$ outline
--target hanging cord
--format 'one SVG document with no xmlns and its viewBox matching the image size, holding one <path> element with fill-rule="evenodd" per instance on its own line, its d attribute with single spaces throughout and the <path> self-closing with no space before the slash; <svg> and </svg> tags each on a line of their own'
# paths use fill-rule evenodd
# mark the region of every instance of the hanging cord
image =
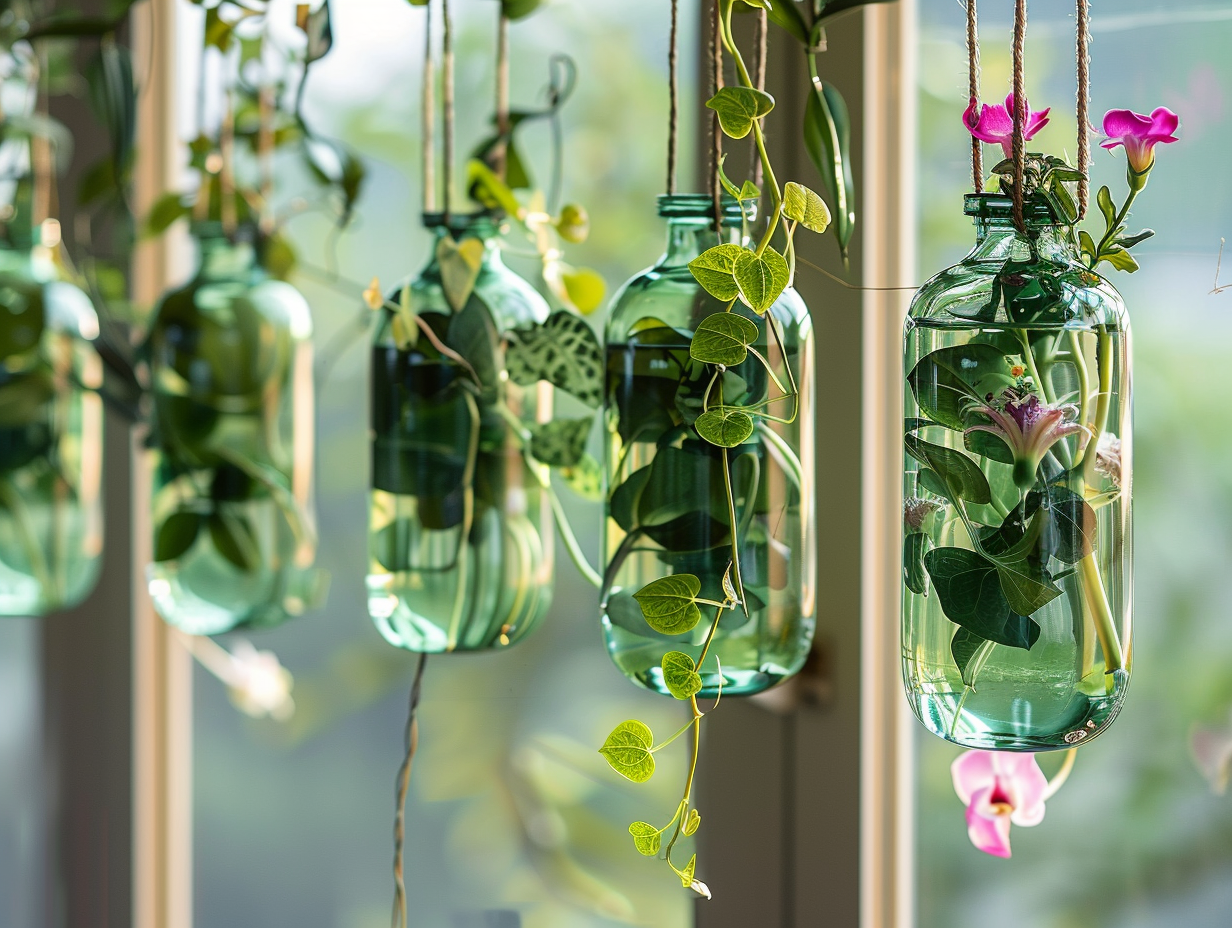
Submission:
<svg viewBox="0 0 1232 928">
<path fill-rule="evenodd" d="M 260 178 L 261 206 L 259 220 L 259 227 L 262 235 L 268 237 L 274 234 L 276 226 L 273 204 L 275 180 L 274 175 L 274 120 L 275 96 L 273 87 L 264 82 L 258 92 L 259 123 L 258 132 L 258 155 L 260 163 Z"/>
<path fill-rule="evenodd" d="M 978 107 L 980 96 L 979 80 L 980 64 L 978 30 L 977 0 L 967 0 L 966 9 L 967 23 L 967 44 L 969 59 L 969 102 Z M 973 184 L 976 193 L 983 193 L 983 169 L 981 141 L 972 134 L 971 143 Z M 973 107 L 973 115 L 978 119 L 978 111 Z"/>
<path fill-rule="evenodd" d="M 679 106 L 678 61 L 678 40 L 679 0 L 671 0 L 671 12 L 669 46 L 669 134 L 667 176 L 667 193 L 671 195 L 677 193 L 678 131 Z"/>
<path fill-rule="evenodd" d="M 768 52 L 768 18 L 765 8 L 758 8 L 756 11 L 754 45 L 755 52 L 754 63 L 754 80 L 756 88 L 761 91 L 765 90 Z M 763 166 L 756 147 L 756 140 L 751 138 L 752 144 L 751 160 L 752 164 L 752 183 L 760 189 L 763 179 Z"/>
<path fill-rule="evenodd" d="M 220 206 L 220 218 L 224 233 L 229 236 L 234 236 L 237 227 L 236 192 L 234 168 L 235 113 L 232 92 L 228 89 L 226 96 L 225 110 L 220 131 L 220 141 L 219 145 L 221 162 L 219 176 Z"/>
<path fill-rule="evenodd" d="M 443 24 L 442 54 L 443 76 L 443 109 L 444 113 L 443 138 L 443 162 L 442 167 L 443 189 L 443 210 L 447 223 L 451 210 L 451 194 L 454 146 L 454 120 L 455 116 L 454 93 L 454 60 L 452 26 L 452 18 L 450 8 L 450 0 L 442 0 Z"/>
<path fill-rule="evenodd" d="M 1078 220 L 1085 218 L 1089 203 L 1089 90 L 1090 37 L 1089 30 L 1089 0 L 1077 0 L 1077 96 L 1078 168 L 1083 173 L 1078 182 Z"/>
<path fill-rule="evenodd" d="M 405 808 L 413 759 L 417 748 L 418 734 L 417 713 L 427 655 L 421 652 L 410 692 L 408 714 L 404 737 L 405 755 L 397 776 L 396 811 L 394 830 L 395 854 L 394 860 L 395 896 L 391 921 L 392 928 L 407 928 L 407 902 L 403 866 L 405 839 Z"/>
<path fill-rule="evenodd" d="M 723 137 L 716 109 L 711 119 L 711 132 L 710 179 L 716 232 L 721 243 L 723 237 L 722 206 L 721 196 L 722 190 L 718 175 L 723 155 Z M 712 77 L 712 94 L 716 94 L 724 86 L 723 71 L 722 21 L 721 17 L 720 0 L 713 0 L 713 26 L 710 40 L 713 70 Z"/>
<path fill-rule="evenodd" d="M 436 74 L 432 36 L 432 6 L 430 2 L 425 8 L 424 33 L 424 55 L 422 80 L 421 118 L 423 213 L 433 213 L 437 210 L 436 151 L 436 140 L 435 136 L 436 122 L 435 104 L 436 92 Z"/>
<path fill-rule="evenodd" d="M 507 170 L 510 135 L 510 73 L 509 50 L 509 20 L 504 11 L 504 4 L 499 4 L 498 10 L 496 81 L 496 117 L 498 141 L 494 153 L 494 171 L 499 179 L 503 182 L 507 180 Z"/>
<path fill-rule="evenodd" d="M 1024 53 L 1027 15 L 1027 0 L 1016 0 L 1013 41 L 1013 85 L 1014 103 L 1012 145 L 1013 169 L 1014 168 L 1012 194 L 1014 223 L 1020 232 L 1025 232 L 1023 213 L 1024 201 L 1025 146 L 1024 133 L 1026 114 L 1026 105 L 1024 63 Z"/>
</svg>

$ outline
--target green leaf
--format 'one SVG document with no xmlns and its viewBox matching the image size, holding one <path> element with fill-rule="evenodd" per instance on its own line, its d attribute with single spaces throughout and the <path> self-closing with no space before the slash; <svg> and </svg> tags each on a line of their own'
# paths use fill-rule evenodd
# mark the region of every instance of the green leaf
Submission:
<svg viewBox="0 0 1232 928">
<path fill-rule="evenodd" d="M 1040 636 L 1040 626 L 1029 618 L 1013 612 L 1003 592 L 997 566 L 976 552 L 961 548 L 944 547 L 932 549 L 924 557 L 924 562 L 945 614 L 950 620 L 986 639 L 1009 646 L 1029 650 Z"/>
<path fill-rule="evenodd" d="M 498 176 L 484 163 L 476 159 L 471 159 L 467 164 L 467 187 L 469 195 L 484 207 L 491 209 L 500 209 L 510 216 L 518 216 L 521 212 L 521 207 L 509 186 L 500 180 Z"/>
<path fill-rule="evenodd" d="M 726 192 L 739 202 L 752 199 L 758 199 L 761 194 L 760 189 L 749 180 L 745 179 L 738 189 L 724 171 L 723 164 L 727 156 L 725 154 L 720 160 L 718 171 L 720 182 Z"/>
<path fill-rule="evenodd" d="M 793 182 L 788 182 L 785 187 L 782 208 L 784 214 L 788 219 L 799 223 L 811 231 L 824 234 L 831 221 L 831 214 L 826 204 L 818 194 L 803 185 Z"/>
<path fill-rule="evenodd" d="M 1096 246 L 1090 234 L 1085 230 L 1079 230 L 1078 234 L 1080 247 L 1080 253 L 1094 258 L 1096 254 Z"/>
<path fill-rule="evenodd" d="M 569 419 L 558 419 L 535 426 L 532 430 L 531 453 L 539 461 L 551 467 L 573 467 L 579 464 L 585 453 L 587 440 L 592 424 L 592 417 Z"/>
<path fill-rule="evenodd" d="M 217 552 L 240 571 L 247 573 L 254 571 L 260 564 L 260 554 L 257 541 L 251 524 L 246 517 L 223 511 L 212 514 L 207 521 L 212 542 Z"/>
<path fill-rule="evenodd" d="M 992 433 L 981 431 L 975 431 L 964 434 L 964 446 L 973 453 L 997 462 L 1011 465 L 1015 463 L 1012 451 L 1002 438 Z"/>
<path fill-rule="evenodd" d="M 628 830 L 634 841 L 635 846 L 639 853 L 648 857 L 654 857 L 658 854 L 661 844 L 661 832 L 648 823 L 638 821 L 631 824 Z"/>
<path fill-rule="evenodd" d="M 688 266 L 693 276 L 704 289 L 718 300 L 725 302 L 733 300 L 739 295 L 739 288 L 734 278 L 735 265 L 738 258 L 747 252 L 742 246 L 730 243 L 726 243 L 710 248 L 691 261 Z"/>
<path fill-rule="evenodd" d="M 1145 229 L 1133 235 L 1118 237 L 1117 242 L 1121 247 L 1128 249 L 1154 236 L 1155 234 L 1154 230 L 1149 229 Z"/>
<path fill-rule="evenodd" d="M 233 40 L 235 24 L 227 22 L 221 18 L 220 11 L 221 5 L 206 10 L 204 41 L 206 47 L 212 46 L 224 52 L 228 50 Z"/>
<path fill-rule="evenodd" d="M 661 663 L 664 682 L 668 690 L 676 699 L 686 700 L 696 695 L 702 687 L 702 679 L 696 671 L 694 660 L 687 654 L 679 651 L 670 651 L 665 654 Z"/>
<path fill-rule="evenodd" d="M 146 218 L 143 230 L 144 236 L 153 237 L 160 235 L 179 219 L 189 217 L 192 212 L 192 207 L 184 203 L 181 194 L 173 192 L 163 195 L 155 202 Z"/>
<path fill-rule="evenodd" d="M 724 133 L 735 140 L 746 137 L 752 129 L 755 121 L 769 113 L 774 107 L 774 97 L 764 92 L 745 87 L 723 87 L 706 103 L 707 107 L 715 111 Z"/>
<path fill-rule="evenodd" d="M 819 20 L 831 17 L 845 11 L 873 3 L 882 2 L 889 2 L 889 0 L 829 0 L 820 4 Z"/>
<path fill-rule="evenodd" d="M 447 345 L 468 361 L 484 390 L 493 392 L 499 384 L 499 366 L 497 353 L 500 342 L 500 338 L 488 309 L 480 300 L 470 300 L 457 312 L 450 316 L 445 340 Z"/>
<path fill-rule="evenodd" d="M 1098 206 L 1105 220 L 1106 226 L 1106 230 L 1110 230 L 1114 228 L 1116 224 L 1116 209 L 1112 201 L 1110 190 L 1108 186 L 1105 185 L 1100 187 L 1096 198 Z"/>
<path fill-rule="evenodd" d="M 700 825 L 701 817 L 699 813 L 696 809 L 691 809 L 681 832 L 686 836 L 691 836 L 696 833 Z"/>
<path fill-rule="evenodd" d="M 1027 512 L 1031 514 L 1041 503 L 1048 520 L 1041 534 L 1041 548 L 1064 563 L 1075 564 L 1094 550 L 1094 544 L 1097 534 L 1097 517 L 1091 506 L 1077 494 L 1067 488 L 1056 485 L 1048 485 L 1043 493 L 1032 491 L 1027 497 Z"/>
<path fill-rule="evenodd" d="M 457 243 L 450 235 L 446 235 L 438 241 L 435 253 L 439 267 L 442 289 L 449 304 L 456 313 L 463 308 L 472 293 L 481 268 L 485 250 L 483 242 L 477 238 L 467 238 Z"/>
<path fill-rule="evenodd" d="M 1016 385 L 1016 379 L 1010 375 L 1010 364 L 1005 354 L 993 346 L 981 343 L 971 343 L 966 345 L 940 349 L 927 355 L 918 362 L 907 379 L 921 411 L 935 422 L 952 429 L 963 430 L 966 424 L 965 408 L 972 399 L 981 402 L 987 394 L 998 396 L 1007 388 Z"/>
<path fill-rule="evenodd" d="M 701 613 L 696 603 L 701 587 L 699 579 L 692 574 L 676 574 L 655 580 L 645 586 L 634 595 L 649 626 L 660 634 L 675 635 L 691 631 L 701 621 Z"/>
<path fill-rule="evenodd" d="M 951 652 L 964 684 L 975 689 L 975 673 L 977 669 L 971 666 L 977 655 L 989 642 L 977 634 L 960 626 L 956 631 L 951 642 Z"/>
<path fill-rule="evenodd" d="M 586 500 L 593 502 L 603 501 L 602 478 L 602 471 L 598 462 L 592 455 L 584 452 L 575 465 L 560 468 L 559 474 L 571 491 Z"/>
<path fill-rule="evenodd" d="M 962 452 L 922 440 L 917 435 L 911 434 L 904 437 L 904 444 L 908 454 L 933 471 L 944 481 L 952 496 L 978 504 L 987 504 L 991 502 L 991 491 L 986 477 L 977 465 Z"/>
<path fill-rule="evenodd" d="M 203 520 L 200 514 L 187 511 L 178 511 L 171 514 L 159 527 L 155 537 L 154 548 L 154 561 L 163 562 L 176 560 L 189 550 L 196 540 Z"/>
<path fill-rule="evenodd" d="M 684 868 L 679 874 L 682 884 L 686 888 L 690 888 L 694 880 L 696 864 L 696 854 L 694 854 Z"/>
<path fill-rule="evenodd" d="M 1028 616 L 1042 608 L 1062 593 L 1061 589 L 1057 587 L 1040 561 L 1033 557 L 1007 558 L 996 558 L 996 566 L 1004 595 L 1011 609 L 1018 614 Z"/>
<path fill-rule="evenodd" d="M 744 443 L 752 434 L 754 427 L 753 419 L 740 409 L 735 407 L 717 407 L 708 410 L 695 420 L 694 427 L 700 436 L 711 444 L 725 448 L 734 448 Z"/>
<path fill-rule="evenodd" d="M 528 386 L 544 380 L 571 394 L 587 406 L 597 408 L 602 405 L 604 360 L 603 349 L 589 324 L 574 313 L 562 310 L 554 313 L 542 324 L 529 328 L 517 329 L 510 333 L 506 356 L 506 364 L 510 378 L 519 385 Z"/>
<path fill-rule="evenodd" d="M 923 560 L 924 556 L 932 547 L 931 539 L 927 534 L 920 532 L 913 532 L 905 536 L 903 559 L 904 583 L 909 590 L 918 595 L 928 595 L 928 576 L 924 568 Z"/>
<path fill-rule="evenodd" d="M 834 211 L 836 237 L 845 262 L 854 230 L 855 218 L 855 191 L 851 165 L 850 142 L 850 118 L 844 98 L 833 85 L 817 81 L 809 91 L 804 114 L 804 137 L 805 147 L 835 206 Z"/>
<path fill-rule="evenodd" d="M 602 304 L 606 293 L 606 284 L 603 277 L 591 268 L 573 268 L 563 272 L 561 278 L 570 302 L 581 313 L 590 314 Z"/>
<path fill-rule="evenodd" d="M 605 758 L 614 771 L 636 783 L 645 782 L 651 778 L 655 769 L 655 761 L 651 749 L 653 745 L 653 736 L 651 730 L 642 722 L 635 720 L 628 720 L 617 726 L 609 735 L 599 751 Z"/>
<path fill-rule="evenodd" d="M 543 0 L 500 0 L 502 7 L 502 12 L 505 17 L 511 20 L 519 20 L 533 13 L 542 5 Z"/>
<path fill-rule="evenodd" d="M 321 6 L 300 18 L 299 26 L 308 38 L 305 54 L 305 63 L 310 64 L 324 57 L 331 50 L 333 42 L 329 0 L 324 0 Z"/>
<path fill-rule="evenodd" d="M 770 21 L 780 26 L 800 42 L 807 45 L 809 41 L 808 28 L 803 17 L 796 6 L 794 0 L 778 0 L 768 10 L 768 17 Z"/>
<path fill-rule="evenodd" d="M 758 314 L 763 314 L 774 304 L 788 284 L 790 271 L 786 260 L 772 248 L 767 248 L 761 256 L 751 251 L 745 250 L 737 257 L 733 271 L 741 300 Z"/>
<path fill-rule="evenodd" d="M 407 519 L 397 519 L 372 535 L 370 548 L 372 557 L 387 571 L 394 574 L 412 569 L 411 550 L 413 530 Z"/>
<path fill-rule="evenodd" d="M 1139 265 L 1133 256 L 1123 248 L 1117 246 L 1109 249 L 1102 254 L 1101 259 L 1109 264 L 1115 269 L 1131 273 L 1139 270 Z"/>
<path fill-rule="evenodd" d="M 757 339 L 759 332 L 756 323 L 734 312 L 720 312 L 709 315 L 698 325 L 690 345 L 690 355 L 693 360 L 709 364 L 722 364 L 730 368 L 743 363 L 747 356 L 747 347 Z"/>
</svg>

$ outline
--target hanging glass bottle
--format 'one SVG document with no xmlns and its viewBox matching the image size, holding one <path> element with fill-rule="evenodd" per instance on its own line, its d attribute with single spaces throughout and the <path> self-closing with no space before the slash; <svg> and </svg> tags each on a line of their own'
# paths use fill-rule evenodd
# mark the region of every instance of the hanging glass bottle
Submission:
<svg viewBox="0 0 1232 928">
<path fill-rule="evenodd" d="M 306 300 L 291 284 L 269 278 L 251 241 L 226 236 L 220 223 L 199 223 L 193 227 L 201 259 L 196 277 L 184 287 L 166 295 L 155 311 L 147 344 L 155 409 L 153 471 L 154 562 L 149 569 L 149 590 L 162 618 L 190 634 L 214 635 L 242 626 L 270 626 L 304 611 L 324 596 L 325 573 L 313 567 L 316 531 L 311 507 L 313 446 L 312 320 Z"/>
<path fill-rule="evenodd" d="M 616 296 L 607 326 L 606 426 L 605 582 L 601 594 L 604 631 L 610 656 L 627 677 L 652 690 L 666 694 L 661 661 L 668 651 L 683 651 L 696 661 L 711 623 L 700 622 L 693 632 L 669 637 L 649 627 L 633 594 L 655 579 L 677 573 L 694 574 L 701 582 L 700 598 L 723 601 L 723 578 L 733 557 L 728 502 L 723 471 L 723 450 L 699 438 L 692 426 L 702 410 L 709 370 L 690 358 L 690 341 L 701 320 L 725 307 L 698 285 L 687 264 L 715 243 L 713 199 L 704 195 L 668 195 L 659 198 L 659 213 L 669 221 L 667 251 L 655 266 L 630 280 Z M 806 306 L 789 287 L 763 318 L 738 306 L 735 310 L 758 327 L 752 346 L 777 369 L 789 363 L 799 383 L 799 412 L 791 424 L 759 419 L 751 438 L 728 452 L 742 580 L 749 614 L 738 608 L 723 613 L 710 651 L 719 661 L 701 669 L 704 696 L 713 698 L 720 691 L 717 667 L 721 662 L 723 694 L 756 694 L 798 671 L 809 653 L 815 622 L 815 562 L 813 542 L 813 332 Z M 721 373 L 723 401 L 749 407 L 773 396 L 765 366 L 751 357 Z M 729 238 L 737 241 L 741 225 L 740 208 L 731 200 L 724 213 Z M 778 326 L 778 340 L 769 332 L 768 319 Z"/>
<path fill-rule="evenodd" d="M 63 275 L 52 254 L 56 241 L 42 243 L 43 234 L 58 235 L 58 223 L 45 223 L 30 236 L 27 210 L 7 207 L 8 215 L 26 217 L 25 229 L 16 219 L 4 225 L 0 242 L 0 548 L 0 615 L 34 616 L 80 603 L 94 587 L 101 566 L 103 519 L 101 494 L 103 410 L 97 391 L 102 384 L 102 363 L 91 342 L 99 335 L 99 321 L 89 298 Z"/>
<path fill-rule="evenodd" d="M 1122 300 L 1111 284 L 1081 264 L 1067 226 L 1058 224 L 1042 197 L 1027 200 L 1023 233 L 1016 229 L 1008 196 L 967 195 L 965 211 L 976 219 L 976 247 L 963 261 L 934 277 L 915 294 L 906 325 L 903 660 L 907 695 L 919 719 L 936 735 L 972 748 L 1036 751 L 1070 746 L 1104 731 L 1118 712 L 1127 688 L 1132 655 L 1131 414 L 1128 319 Z"/>
<path fill-rule="evenodd" d="M 370 497 L 368 606 L 377 627 L 390 643 L 414 651 L 431 653 L 506 647 L 524 638 L 548 612 L 553 586 L 553 546 L 550 505 L 536 475 L 530 472 L 513 431 L 550 419 L 553 389 L 545 383 L 523 388 L 510 379 L 504 363 L 504 343 L 515 329 L 545 322 L 550 310 L 536 290 L 502 264 L 494 218 L 482 214 L 425 217 L 438 238 L 432 259 L 418 277 L 390 295 L 374 335 L 371 372 L 372 480 Z M 446 252 L 471 250 L 478 269 L 457 309 L 446 294 L 457 282 L 442 278 L 441 256 Z"/>
</svg>

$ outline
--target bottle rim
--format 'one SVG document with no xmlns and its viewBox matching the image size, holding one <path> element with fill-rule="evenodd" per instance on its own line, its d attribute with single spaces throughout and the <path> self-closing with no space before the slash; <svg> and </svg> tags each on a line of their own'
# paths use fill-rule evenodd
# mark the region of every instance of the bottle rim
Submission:
<svg viewBox="0 0 1232 928">
<path fill-rule="evenodd" d="M 985 193 L 969 193 L 964 196 L 964 214 L 979 219 L 1013 221 L 1013 199 L 1006 194 Z M 1061 225 L 1046 202 L 1041 198 L 1027 198 L 1023 205 L 1023 221 L 1033 225 Z"/>
<path fill-rule="evenodd" d="M 435 211 L 422 213 L 421 220 L 424 228 L 431 230 L 447 230 L 456 238 L 465 234 L 495 234 L 498 230 L 503 213 L 492 210 L 480 210 L 468 213 Z"/>
<path fill-rule="evenodd" d="M 657 200 L 659 217 L 671 219 L 704 219 L 713 221 L 714 211 L 714 200 L 710 194 L 684 193 L 658 195 Z M 725 193 L 721 196 L 721 206 L 724 226 L 739 227 L 746 217 L 742 215 L 741 204 L 733 197 Z M 754 219 L 756 214 L 755 204 L 750 204 L 747 210 L 749 220 Z"/>
</svg>

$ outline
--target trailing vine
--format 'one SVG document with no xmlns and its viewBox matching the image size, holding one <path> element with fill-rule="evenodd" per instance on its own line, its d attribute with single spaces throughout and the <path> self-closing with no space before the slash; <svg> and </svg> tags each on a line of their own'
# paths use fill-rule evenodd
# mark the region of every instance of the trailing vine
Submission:
<svg viewBox="0 0 1232 928">
<path fill-rule="evenodd" d="M 737 184 L 724 172 L 721 158 L 714 166 L 719 185 L 739 203 L 744 218 L 742 243 L 723 242 L 705 251 L 688 265 L 694 278 L 705 291 L 724 304 L 723 310 L 705 317 L 691 337 L 688 356 L 710 372 L 700 412 L 692 427 L 703 441 L 720 450 L 731 553 L 722 581 L 722 599 L 701 598 L 702 581 L 692 573 L 676 573 L 650 582 L 633 595 L 647 624 L 657 633 L 673 636 L 693 631 L 703 621 L 703 606 L 710 615 L 710 625 L 697 660 L 682 651 L 669 651 L 662 659 L 663 682 L 672 696 L 689 704 L 690 719 L 666 740 L 656 744 L 650 728 L 639 720 L 625 720 L 612 731 L 599 751 L 615 771 L 634 782 L 645 782 L 654 774 L 656 753 L 691 732 L 692 752 L 682 796 L 670 820 L 661 827 L 639 820 L 628 827 L 637 851 L 648 857 L 662 857 L 684 886 L 709 899 L 711 890 L 696 875 L 696 854 L 680 867 L 672 858 L 679 841 L 697 832 L 702 819 L 693 799 L 703 716 L 697 697 L 703 688 L 702 673 L 714 674 L 718 682 L 717 706 L 722 693 L 723 673 L 717 654 L 707 666 L 722 615 L 729 610 L 749 611 L 740 571 L 742 527 L 737 519 L 729 452 L 751 438 L 760 421 L 791 424 L 799 414 L 799 389 L 776 322 L 769 310 L 795 279 L 795 235 L 800 228 L 822 234 L 830 224 L 830 211 L 818 193 L 794 181 L 781 186 L 768 151 L 762 122 L 776 104 L 751 75 L 732 32 L 732 15 L 737 3 L 764 10 L 772 8 L 767 0 L 716 0 L 716 14 L 722 50 L 734 66 L 737 84 L 720 87 L 705 105 L 715 113 L 723 135 L 732 139 L 753 138 L 765 190 L 748 178 Z M 778 394 L 746 406 L 724 400 L 723 376 L 729 368 L 744 363 L 750 354 L 760 363 Z M 760 331 L 756 318 L 768 329 L 785 361 L 780 372 L 754 346 Z M 771 205 L 755 243 L 750 236 L 754 206 L 765 196 Z"/>
</svg>

